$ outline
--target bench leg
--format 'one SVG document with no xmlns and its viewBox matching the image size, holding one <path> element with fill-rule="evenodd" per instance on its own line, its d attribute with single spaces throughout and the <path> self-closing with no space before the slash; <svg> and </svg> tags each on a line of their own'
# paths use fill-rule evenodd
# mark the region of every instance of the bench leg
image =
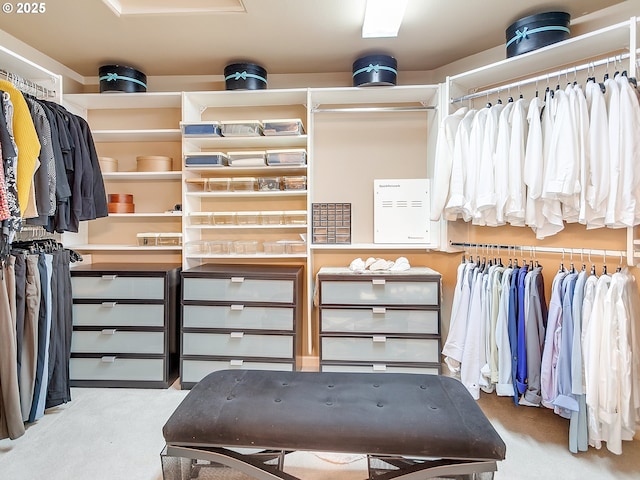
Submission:
<svg viewBox="0 0 640 480">
<path fill-rule="evenodd" d="M 282 471 L 284 464 L 284 455 L 290 452 L 282 451 L 265 451 L 254 454 L 243 454 L 224 448 L 210 447 L 192 448 L 167 445 L 161 454 L 164 480 L 190 480 L 192 467 L 197 460 L 218 463 L 246 474 L 258 480 L 302 480 L 296 477 Z M 277 466 L 267 464 L 263 462 L 278 458 Z M 174 466 L 178 463 L 179 467 Z"/>
<path fill-rule="evenodd" d="M 442 459 L 437 460 L 415 459 L 396 456 L 392 457 L 368 455 L 368 480 L 419 480 L 443 478 L 450 480 L 493 480 L 493 474 L 497 469 L 496 461 L 450 460 Z"/>
</svg>

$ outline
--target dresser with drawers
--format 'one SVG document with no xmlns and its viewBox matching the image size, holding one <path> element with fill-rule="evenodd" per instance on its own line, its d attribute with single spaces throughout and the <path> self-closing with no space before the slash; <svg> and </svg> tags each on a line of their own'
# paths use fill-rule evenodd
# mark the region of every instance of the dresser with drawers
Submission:
<svg viewBox="0 0 640 480">
<path fill-rule="evenodd" d="M 415 267 L 403 272 L 377 272 L 355 273 L 346 268 L 322 267 L 317 274 L 317 296 L 319 309 L 320 371 L 394 372 L 439 374 L 441 370 L 440 362 L 441 332 L 440 328 L 441 274 L 427 267 Z"/>
<path fill-rule="evenodd" d="M 256 369 L 292 371 L 297 369 L 297 364 L 302 353 L 302 341 L 296 337 L 302 332 L 302 286 L 303 266 L 264 265 L 205 264 L 182 271 L 182 317 L 180 374 L 182 389 L 189 389 L 209 373 L 223 369 Z"/>
<path fill-rule="evenodd" d="M 143 388 L 167 388 L 177 378 L 179 353 L 178 348 L 178 331 L 180 266 L 175 264 L 135 264 L 101 263 L 76 266 L 71 269 L 73 301 L 73 326 L 69 372 L 71 386 L 93 386 Z"/>
</svg>

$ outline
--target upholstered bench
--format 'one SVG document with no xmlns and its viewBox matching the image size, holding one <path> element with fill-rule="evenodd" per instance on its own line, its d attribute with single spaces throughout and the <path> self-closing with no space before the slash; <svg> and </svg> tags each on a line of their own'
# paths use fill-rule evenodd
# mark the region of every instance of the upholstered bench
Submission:
<svg viewBox="0 0 640 480">
<path fill-rule="evenodd" d="M 297 478 L 284 471 L 284 456 L 293 451 L 334 452 L 368 455 L 369 478 L 400 478 L 407 480 L 442 477 L 479 478 L 478 472 L 489 472 L 481 478 L 492 478 L 498 462 L 505 457 L 505 444 L 462 384 L 454 379 L 442 376 L 398 373 L 369 373 L 289 372 L 246 370 L 225 370 L 211 373 L 194 386 L 162 428 L 166 445 L 162 453 L 164 480 L 189 479 L 203 465 L 224 465 L 261 480 L 282 479 L 293 480 Z"/>
</svg>

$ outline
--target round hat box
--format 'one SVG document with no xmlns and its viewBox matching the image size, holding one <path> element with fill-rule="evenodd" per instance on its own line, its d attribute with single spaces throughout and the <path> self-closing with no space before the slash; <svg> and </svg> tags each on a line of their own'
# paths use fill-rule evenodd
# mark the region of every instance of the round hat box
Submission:
<svg viewBox="0 0 640 480">
<path fill-rule="evenodd" d="M 167 156 L 155 155 L 147 155 L 143 156 L 136 156 L 137 166 L 137 171 L 142 172 L 166 172 L 172 170 L 172 157 Z"/>
<path fill-rule="evenodd" d="M 258 90 L 267 88 L 267 73 L 266 69 L 257 64 L 247 63 L 234 63 L 226 66 L 224 70 L 225 82 L 225 86 L 226 90 Z"/>
<path fill-rule="evenodd" d="M 119 65 L 104 65 L 99 68 L 100 93 L 117 92 L 134 93 L 147 91 L 146 79 L 146 75 L 140 71 L 132 67 Z"/>
<path fill-rule="evenodd" d="M 397 60 L 392 56 L 381 54 L 369 55 L 358 58 L 353 64 L 353 86 L 367 86 L 390 85 L 396 85 L 397 77 Z"/>
<path fill-rule="evenodd" d="M 118 171 L 118 160 L 114 158 L 108 157 L 99 157 L 98 162 L 102 173 L 109 173 Z"/>
<path fill-rule="evenodd" d="M 506 42 L 507 58 L 515 56 L 535 50 L 548 45 L 567 39 L 570 34 L 570 14 L 565 12 L 546 12 L 525 17 L 511 24 L 506 30 Z"/>
</svg>

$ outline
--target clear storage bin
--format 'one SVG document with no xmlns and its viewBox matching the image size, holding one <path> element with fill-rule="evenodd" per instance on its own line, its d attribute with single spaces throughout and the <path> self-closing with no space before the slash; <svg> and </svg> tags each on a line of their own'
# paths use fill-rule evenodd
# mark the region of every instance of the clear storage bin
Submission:
<svg viewBox="0 0 640 480">
<path fill-rule="evenodd" d="M 258 241 L 253 241 L 244 240 L 240 241 L 233 241 L 233 252 L 238 255 L 252 255 L 257 254 L 258 248 Z"/>
<path fill-rule="evenodd" d="M 185 247 L 187 255 L 210 255 L 210 246 L 208 241 L 202 240 L 196 240 L 194 241 L 186 242 Z"/>
<path fill-rule="evenodd" d="M 211 216 L 211 223 L 214 225 L 232 225 L 236 223 L 236 212 L 213 212 Z"/>
<path fill-rule="evenodd" d="M 306 190 L 307 186 L 307 176 L 284 176 L 283 181 L 284 190 Z"/>
<path fill-rule="evenodd" d="M 297 241 L 290 240 L 292 241 L 286 241 L 285 253 L 290 254 L 302 254 L 306 253 L 306 242 L 302 241 L 303 240 Z"/>
<path fill-rule="evenodd" d="M 158 246 L 158 241 L 159 233 L 148 232 L 144 233 L 137 233 L 137 244 L 140 246 Z"/>
<path fill-rule="evenodd" d="M 221 131 L 223 136 L 260 136 L 262 133 L 262 123 L 258 120 L 241 120 L 237 121 L 221 121 Z"/>
<path fill-rule="evenodd" d="M 231 186 L 231 179 L 226 177 L 222 177 L 220 178 L 207 178 L 205 183 L 205 187 L 206 191 L 213 192 L 218 192 L 229 191 Z"/>
<path fill-rule="evenodd" d="M 177 246 L 182 245 L 182 233 L 158 233 L 158 246 Z"/>
<path fill-rule="evenodd" d="M 234 191 L 255 191 L 257 184 L 256 178 L 252 177 L 235 177 L 231 179 L 231 189 Z"/>
<path fill-rule="evenodd" d="M 258 225 L 260 222 L 260 213 L 251 211 L 245 211 L 241 212 L 236 212 L 236 223 L 239 225 Z"/>
<path fill-rule="evenodd" d="M 306 149 L 285 149 L 283 150 L 266 150 L 266 160 L 268 165 L 306 165 Z"/>
<path fill-rule="evenodd" d="M 206 189 L 206 179 L 204 178 L 189 178 L 184 181 L 188 185 L 189 191 L 205 191 Z"/>
<path fill-rule="evenodd" d="M 264 225 L 278 225 L 283 223 L 283 211 L 261 211 L 260 214 L 260 223 Z"/>
<path fill-rule="evenodd" d="M 307 212 L 303 210 L 296 210 L 294 211 L 284 211 L 283 213 L 284 223 L 292 225 L 306 225 L 307 221 Z"/>
<path fill-rule="evenodd" d="M 228 152 L 229 165 L 233 167 L 240 167 L 265 166 L 265 151 L 234 151 L 232 152 Z"/>
<path fill-rule="evenodd" d="M 269 241 L 267 242 L 263 242 L 263 249 L 265 254 L 270 255 L 282 255 L 286 253 L 286 243 L 279 241 Z"/>
<path fill-rule="evenodd" d="M 190 212 L 187 217 L 189 225 L 208 225 L 212 224 L 212 212 Z"/>
<path fill-rule="evenodd" d="M 233 242 L 229 241 L 221 240 L 211 240 L 207 241 L 210 255 L 229 255 L 232 251 L 233 246 Z"/>
<path fill-rule="evenodd" d="M 281 181 L 281 177 L 258 177 L 258 190 L 263 191 L 279 191 L 280 189 Z"/>
<path fill-rule="evenodd" d="M 227 155 L 221 152 L 194 152 L 185 155 L 185 167 L 197 167 L 220 166 L 224 166 L 229 164 L 229 159 Z"/>
<path fill-rule="evenodd" d="M 202 122 L 197 122 L 181 123 L 182 135 L 189 137 L 210 136 L 214 136 L 216 137 L 221 135 L 220 124 L 216 121 L 204 121 Z"/>
<path fill-rule="evenodd" d="M 272 120 L 262 120 L 263 128 L 263 134 L 266 136 L 272 136 L 301 135 L 305 133 L 301 119 L 274 119 Z"/>
</svg>

